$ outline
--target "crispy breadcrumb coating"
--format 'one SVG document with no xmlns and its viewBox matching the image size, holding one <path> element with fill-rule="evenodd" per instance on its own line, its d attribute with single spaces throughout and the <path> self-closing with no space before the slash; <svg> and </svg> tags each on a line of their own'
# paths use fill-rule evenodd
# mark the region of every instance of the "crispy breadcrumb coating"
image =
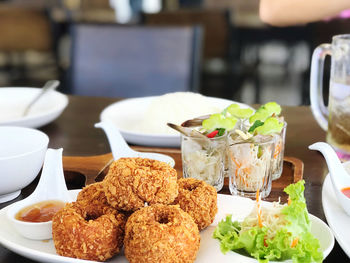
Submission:
<svg viewBox="0 0 350 263">
<path fill-rule="evenodd" d="M 200 245 L 200 237 L 198 228 L 190 215 L 182 210 L 179 206 L 169 205 L 156 205 L 142 208 L 131 215 L 126 223 L 124 244 L 125 248 L 124 252 L 127 259 L 132 263 L 140 262 L 147 263 L 180 263 L 194 262 Z"/>
<path fill-rule="evenodd" d="M 218 210 L 217 205 L 217 193 L 216 189 L 212 186 L 203 181 L 197 179 L 191 178 L 183 178 L 178 180 L 179 189 L 179 193 L 174 203 L 179 205 L 184 211 L 190 214 L 198 226 L 198 229 L 201 230 L 205 228 L 210 225 L 213 221 Z"/>
<path fill-rule="evenodd" d="M 102 206 L 100 205 L 104 206 L 108 205 L 108 202 L 104 192 L 103 182 L 99 182 L 97 183 L 91 184 L 84 187 L 78 194 L 77 199 L 76 201 L 80 203 L 82 202 L 86 204 L 87 205 Z"/>
<path fill-rule="evenodd" d="M 104 190 L 109 204 L 114 208 L 126 211 L 134 211 L 145 206 L 145 202 L 149 205 L 158 204 L 171 204 L 178 194 L 177 175 L 177 171 L 164 162 L 143 158 L 122 158 L 112 163 L 108 173 L 104 180 Z"/>
<path fill-rule="evenodd" d="M 110 258 L 119 252 L 123 245 L 125 222 L 125 216 L 119 213 L 114 209 L 108 206 L 94 206 L 85 207 L 80 203 L 73 203 L 68 204 L 54 215 L 52 223 L 53 239 L 56 251 L 59 255 L 69 257 L 89 260 L 104 261 Z"/>
</svg>

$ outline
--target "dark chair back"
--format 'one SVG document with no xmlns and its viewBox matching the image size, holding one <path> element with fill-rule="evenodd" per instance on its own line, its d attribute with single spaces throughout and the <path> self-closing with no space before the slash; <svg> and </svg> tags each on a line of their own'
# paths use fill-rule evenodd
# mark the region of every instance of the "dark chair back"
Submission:
<svg viewBox="0 0 350 263">
<path fill-rule="evenodd" d="M 176 91 L 198 91 L 198 69 L 201 55 L 201 27 L 166 27 L 122 26 L 114 24 L 75 24 L 72 29 L 72 41 L 71 64 L 69 72 L 70 89 L 69 93 L 92 96 L 131 97 L 158 95 Z"/>
<path fill-rule="evenodd" d="M 52 51 L 52 38 L 49 18 L 47 16 L 43 10 L 29 9 L 13 6 L 0 5 L 0 33 L 1 37 L 0 42 L 0 52 L 23 52 L 29 50 L 41 52 L 45 52 Z"/>
<path fill-rule="evenodd" d="M 142 15 L 142 20 L 144 24 L 148 25 L 167 26 L 172 25 L 174 26 L 185 25 L 189 26 L 198 25 L 202 26 L 204 32 L 203 43 L 203 59 L 218 58 L 227 58 L 229 53 L 230 35 L 230 17 L 231 15 L 229 11 L 217 9 L 182 9 L 184 10 L 164 11 L 159 13 L 145 14 Z"/>
</svg>

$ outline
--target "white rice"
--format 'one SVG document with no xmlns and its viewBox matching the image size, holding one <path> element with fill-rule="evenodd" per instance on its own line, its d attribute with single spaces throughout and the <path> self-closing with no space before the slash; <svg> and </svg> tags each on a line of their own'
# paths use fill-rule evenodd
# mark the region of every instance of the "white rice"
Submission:
<svg viewBox="0 0 350 263">
<path fill-rule="evenodd" d="M 178 132 L 167 126 L 168 122 L 180 125 L 183 121 L 208 114 L 218 113 L 224 109 L 226 105 L 222 105 L 221 109 L 206 97 L 198 93 L 186 92 L 177 92 L 175 93 L 169 93 L 155 98 L 146 111 L 143 120 L 134 127 L 133 130 L 151 134 L 178 134 Z"/>
</svg>

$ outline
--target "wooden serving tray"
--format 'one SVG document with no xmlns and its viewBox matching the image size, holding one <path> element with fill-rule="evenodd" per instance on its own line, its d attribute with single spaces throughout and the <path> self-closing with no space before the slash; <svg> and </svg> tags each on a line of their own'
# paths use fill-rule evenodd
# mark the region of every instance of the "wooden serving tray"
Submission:
<svg viewBox="0 0 350 263">
<path fill-rule="evenodd" d="M 113 161 L 113 157 L 111 153 L 93 156 L 63 156 L 63 166 L 67 183 L 69 188 L 80 188 L 86 185 L 103 180 L 104 176 L 107 174 L 109 166 Z M 284 160 L 283 171 L 282 175 L 279 179 L 272 182 L 272 187 L 271 194 L 264 200 L 271 201 L 278 201 L 279 197 L 282 203 L 287 202 L 287 195 L 282 190 L 289 184 L 299 181 L 303 178 L 303 170 L 304 166 L 302 161 L 297 158 L 284 156 Z M 179 179 L 183 174 L 182 170 L 181 149 L 165 148 L 154 148 L 135 146 L 133 149 L 137 151 L 154 152 L 166 154 L 172 157 L 175 161 L 175 168 L 177 171 Z M 225 178 L 225 183 L 223 188 L 219 193 L 226 194 L 230 194 L 228 187 L 228 178 Z"/>
</svg>

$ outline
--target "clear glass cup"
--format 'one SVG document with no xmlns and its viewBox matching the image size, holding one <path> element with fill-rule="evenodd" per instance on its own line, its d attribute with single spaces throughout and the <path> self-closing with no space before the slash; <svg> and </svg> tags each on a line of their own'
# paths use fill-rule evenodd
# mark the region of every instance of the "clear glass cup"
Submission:
<svg viewBox="0 0 350 263">
<path fill-rule="evenodd" d="M 286 134 L 287 124 L 284 120 L 284 125 L 280 133 L 276 134 L 275 135 L 275 141 L 276 139 L 274 152 L 272 160 L 272 180 L 275 180 L 280 178 L 282 174 L 283 170 L 284 148 L 285 150 L 285 140 Z"/>
<path fill-rule="evenodd" d="M 255 136 L 245 141 L 233 139 L 234 134 L 230 134 L 228 137 L 228 151 L 227 153 L 229 157 L 229 187 L 231 194 L 249 197 L 255 197 L 258 190 L 262 199 L 266 197 L 271 193 L 272 175 L 272 165 L 271 167 L 275 146 L 275 136 L 260 136 L 262 135 Z"/>
<path fill-rule="evenodd" d="M 181 135 L 181 147 L 183 171 L 184 178 L 190 177 L 202 180 L 211 185 L 218 191 L 222 189 L 224 182 L 224 173 L 227 144 L 227 136 L 225 133 L 223 136 L 211 138 L 189 137 L 190 136 Z"/>
<path fill-rule="evenodd" d="M 235 134 L 235 132 L 237 129 L 245 133 L 248 132 L 248 131 L 250 127 L 249 119 L 241 118 L 239 118 L 235 127 L 235 128 L 230 131 L 229 134 Z M 226 150 L 225 164 L 224 162 L 225 168 L 224 177 L 229 177 L 229 157 Z M 226 137 L 229 138 L 229 136 Z"/>
</svg>

